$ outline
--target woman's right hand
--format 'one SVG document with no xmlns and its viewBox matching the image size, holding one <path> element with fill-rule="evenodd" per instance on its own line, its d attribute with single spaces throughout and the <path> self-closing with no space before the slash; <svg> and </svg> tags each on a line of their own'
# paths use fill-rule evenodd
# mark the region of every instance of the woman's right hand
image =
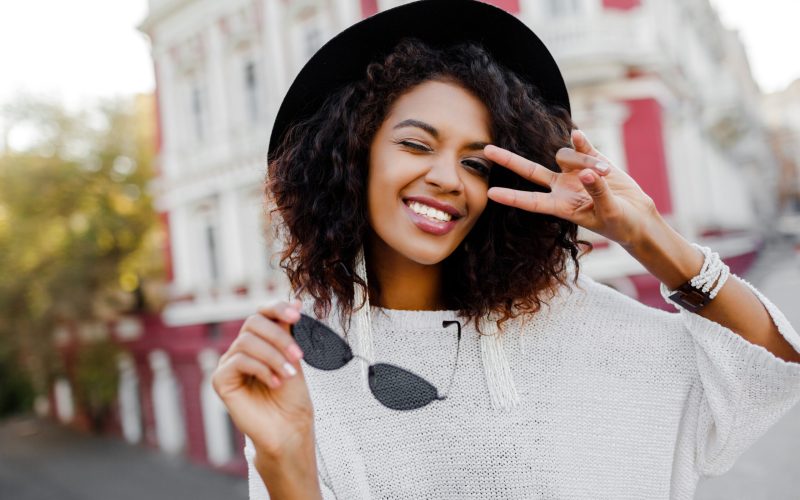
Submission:
<svg viewBox="0 0 800 500">
<path fill-rule="evenodd" d="M 279 302 L 260 309 L 258 313 L 247 318 L 238 335 L 229 348 L 221 357 L 212 377 L 213 387 L 224 403 L 234 423 L 240 431 L 250 437 L 258 453 L 263 453 L 270 457 L 277 458 L 291 455 L 313 442 L 313 409 L 308 390 L 299 361 L 303 355 L 290 333 L 289 326 L 300 319 L 300 301 L 293 303 Z"/>
</svg>

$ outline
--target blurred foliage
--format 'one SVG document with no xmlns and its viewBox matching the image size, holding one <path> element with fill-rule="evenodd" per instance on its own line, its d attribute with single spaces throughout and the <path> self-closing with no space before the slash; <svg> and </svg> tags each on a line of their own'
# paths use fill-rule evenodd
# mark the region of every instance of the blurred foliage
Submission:
<svg viewBox="0 0 800 500">
<path fill-rule="evenodd" d="M 117 366 L 117 360 L 121 350 L 117 345 L 106 339 L 88 344 L 82 347 L 77 356 L 74 375 L 75 395 L 80 406 L 86 411 L 92 430 L 96 432 L 102 431 L 104 426 L 111 414 L 117 395 L 119 379 L 119 372 Z"/>
<path fill-rule="evenodd" d="M 18 369 L 13 359 L 5 352 L 0 352 L 0 418 L 12 414 L 28 409 L 32 406 L 34 397 L 34 391 L 29 378 L 25 372 Z"/>
<path fill-rule="evenodd" d="M 88 321 L 113 319 L 117 314 L 142 309 L 141 282 L 159 280 L 162 272 L 161 232 L 147 187 L 153 176 L 152 163 L 154 152 L 152 96 L 139 96 L 134 99 L 103 102 L 94 109 L 73 112 L 49 101 L 23 98 L 0 110 L 5 130 L 0 160 L 0 346 L 32 380 L 37 392 L 43 395 L 60 366 L 53 337 L 56 327 L 67 332 L 77 331 L 79 324 Z M 10 144 L 10 138 L 24 145 Z"/>
</svg>

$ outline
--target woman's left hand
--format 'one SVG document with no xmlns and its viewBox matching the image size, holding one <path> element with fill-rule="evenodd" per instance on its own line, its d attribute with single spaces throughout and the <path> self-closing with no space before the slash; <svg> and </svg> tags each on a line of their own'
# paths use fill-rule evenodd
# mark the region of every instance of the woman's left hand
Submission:
<svg viewBox="0 0 800 500">
<path fill-rule="evenodd" d="M 493 187 L 488 190 L 488 197 L 493 201 L 532 212 L 548 214 L 570 221 L 619 243 L 625 247 L 629 247 L 639 240 L 651 220 L 658 217 L 654 202 L 629 175 L 615 166 L 592 146 L 581 131 L 573 129 L 572 140 L 575 148 L 561 148 L 556 155 L 556 161 L 562 170 L 561 174 L 507 150 L 491 145 L 485 147 L 484 152 L 488 159 L 518 174 L 527 180 L 550 189 L 550 193 L 521 191 L 507 188 Z"/>
</svg>

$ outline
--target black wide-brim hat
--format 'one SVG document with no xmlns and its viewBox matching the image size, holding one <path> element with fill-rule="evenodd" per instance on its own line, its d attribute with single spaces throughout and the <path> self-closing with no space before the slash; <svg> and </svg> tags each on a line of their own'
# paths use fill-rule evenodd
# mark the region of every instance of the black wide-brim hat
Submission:
<svg viewBox="0 0 800 500">
<path fill-rule="evenodd" d="M 320 48 L 303 67 L 290 87 L 278 111 L 272 130 L 268 148 L 268 161 L 272 161 L 275 150 L 292 124 L 313 115 L 322 105 L 329 95 L 349 83 L 365 78 L 366 68 L 370 63 L 382 60 L 402 38 L 415 37 L 435 47 L 445 47 L 461 42 L 478 42 L 501 64 L 514 71 L 520 78 L 537 87 L 545 102 L 561 106 L 570 112 L 569 100 L 565 83 L 555 60 L 542 42 L 523 22 L 504 10 L 476 0 L 420 0 L 378 13 L 351 26 L 337 35 Z"/>
</svg>

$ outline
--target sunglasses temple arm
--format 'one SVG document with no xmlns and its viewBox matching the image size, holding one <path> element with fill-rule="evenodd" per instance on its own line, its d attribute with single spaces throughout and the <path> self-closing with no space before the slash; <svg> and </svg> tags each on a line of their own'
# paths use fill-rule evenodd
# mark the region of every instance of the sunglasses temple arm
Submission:
<svg viewBox="0 0 800 500">
<path fill-rule="evenodd" d="M 454 368 L 446 393 L 437 397 L 438 400 L 444 400 L 449 396 L 455 377 L 459 355 L 461 335 L 461 326 L 460 322 L 456 321 L 443 321 L 443 327 L 447 327 L 453 324 L 457 324 L 457 342 L 456 357 L 454 365 Z"/>
</svg>

